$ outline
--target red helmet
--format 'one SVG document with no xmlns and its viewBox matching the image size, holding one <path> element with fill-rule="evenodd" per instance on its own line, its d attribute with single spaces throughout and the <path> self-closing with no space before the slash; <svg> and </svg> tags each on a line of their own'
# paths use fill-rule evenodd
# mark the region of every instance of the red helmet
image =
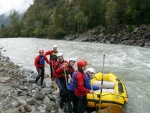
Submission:
<svg viewBox="0 0 150 113">
<path fill-rule="evenodd" d="M 44 53 L 44 50 L 40 50 L 39 53 Z"/>
<path fill-rule="evenodd" d="M 78 68 L 79 67 L 82 67 L 87 65 L 87 61 L 83 60 L 79 60 L 77 63 Z"/>
</svg>

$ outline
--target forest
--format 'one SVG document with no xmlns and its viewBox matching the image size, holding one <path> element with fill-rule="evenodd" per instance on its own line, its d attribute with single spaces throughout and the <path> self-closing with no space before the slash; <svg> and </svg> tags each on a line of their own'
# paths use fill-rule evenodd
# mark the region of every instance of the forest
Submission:
<svg viewBox="0 0 150 113">
<path fill-rule="evenodd" d="M 60 39 L 67 35 L 77 34 L 81 34 L 86 32 L 89 30 L 99 26 L 103 26 L 105 29 L 105 33 L 107 33 L 111 34 L 116 33 L 120 30 L 125 26 L 128 25 L 129 27 L 129 32 L 133 31 L 133 26 L 137 26 L 143 24 L 148 24 L 150 29 L 150 27 L 149 22 L 150 24 L 150 0 L 34 0 L 34 4 L 29 7 L 29 8 L 25 13 L 22 20 L 19 19 L 19 13 L 16 11 L 12 12 L 10 16 L 10 24 L 8 25 L 3 25 L 2 23 L 0 30 L 0 38 L 15 37 L 30 37 L 47 38 Z"/>
</svg>

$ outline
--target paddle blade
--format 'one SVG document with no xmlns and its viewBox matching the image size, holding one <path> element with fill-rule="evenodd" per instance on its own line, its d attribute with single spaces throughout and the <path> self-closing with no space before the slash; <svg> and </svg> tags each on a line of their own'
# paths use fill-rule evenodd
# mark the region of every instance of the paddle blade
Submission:
<svg viewBox="0 0 150 113">
<path fill-rule="evenodd" d="M 111 106 L 106 107 L 108 108 L 102 109 L 99 111 L 97 112 L 100 113 L 125 113 L 122 109 L 121 107 L 114 105 L 109 105 Z M 97 113 L 95 111 L 91 113 Z"/>
</svg>

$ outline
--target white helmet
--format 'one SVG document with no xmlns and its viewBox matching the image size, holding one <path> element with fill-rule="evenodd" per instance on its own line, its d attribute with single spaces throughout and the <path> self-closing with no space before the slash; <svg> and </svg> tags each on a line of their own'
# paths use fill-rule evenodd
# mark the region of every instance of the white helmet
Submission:
<svg viewBox="0 0 150 113">
<path fill-rule="evenodd" d="M 77 61 L 73 58 L 71 58 L 70 57 L 69 62 L 72 61 L 76 62 Z"/>
<path fill-rule="evenodd" d="M 53 48 L 57 48 L 57 45 L 53 45 Z"/>
<path fill-rule="evenodd" d="M 60 52 L 58 54 L 57 52 L 57 57 L 62 56 L 64 55 Z"/>
<path fill-rule="evenodd" d="M 87 68 L 87 73 L 88 71 L 94 73 L 95 75 L 95 69 L 91 68 Z"/>
</svg>

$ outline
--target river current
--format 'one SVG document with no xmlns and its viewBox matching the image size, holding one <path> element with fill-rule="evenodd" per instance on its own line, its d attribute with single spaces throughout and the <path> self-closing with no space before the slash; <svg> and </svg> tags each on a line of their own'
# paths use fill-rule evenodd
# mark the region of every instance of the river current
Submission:
<svg viewBox="0 0 150 113">
<path fill-rule="evenodd" d="M 123 110 L 127 113 L 149 113 L 150 111 L 150 100 L 149 102 L 150 94 L 150 49 L 148 48 L 144 48 L 133 46 L 118 45 L 110 44 L 93 43 L 85 42 L 76 42 L 72 41 L 54 40 L 44 39 L 30 38 L 2 38 L 4 39 L 0 39 L 0 48 L 3 47 L 2 52 L 3 55 L 9 57 L 11 61 L 20 66 L 23 68 L 29 69 L 35 71 L 36 71 L 34 64 L 34 59 L 38 54 L 39 49 L 43 49 L 46 51 L 51 50 L 53 45 L 54 44 L 58 45 L 58 51 L 63 53 L 64 55 L 64 59 L 68 60 L 70 58 L 74 57 L 77 61 L 83 59 L 87 60 L 88 64 L 88 67 L 92 67 L 96 69 L 97 73 L 98 72 L 102 71 L 103 61 L 103 56 L 105 53 L 105 57 L 104 72 L 107 73 L 112 72 L 116 74 L 125 83 L 129 98 L 129 102 L 123 107 Z M 46 73 L 49 74 L 49 65 L 46 64 Z M 75 67 L 76 69 L 76 64 Z"/>
</svg>

